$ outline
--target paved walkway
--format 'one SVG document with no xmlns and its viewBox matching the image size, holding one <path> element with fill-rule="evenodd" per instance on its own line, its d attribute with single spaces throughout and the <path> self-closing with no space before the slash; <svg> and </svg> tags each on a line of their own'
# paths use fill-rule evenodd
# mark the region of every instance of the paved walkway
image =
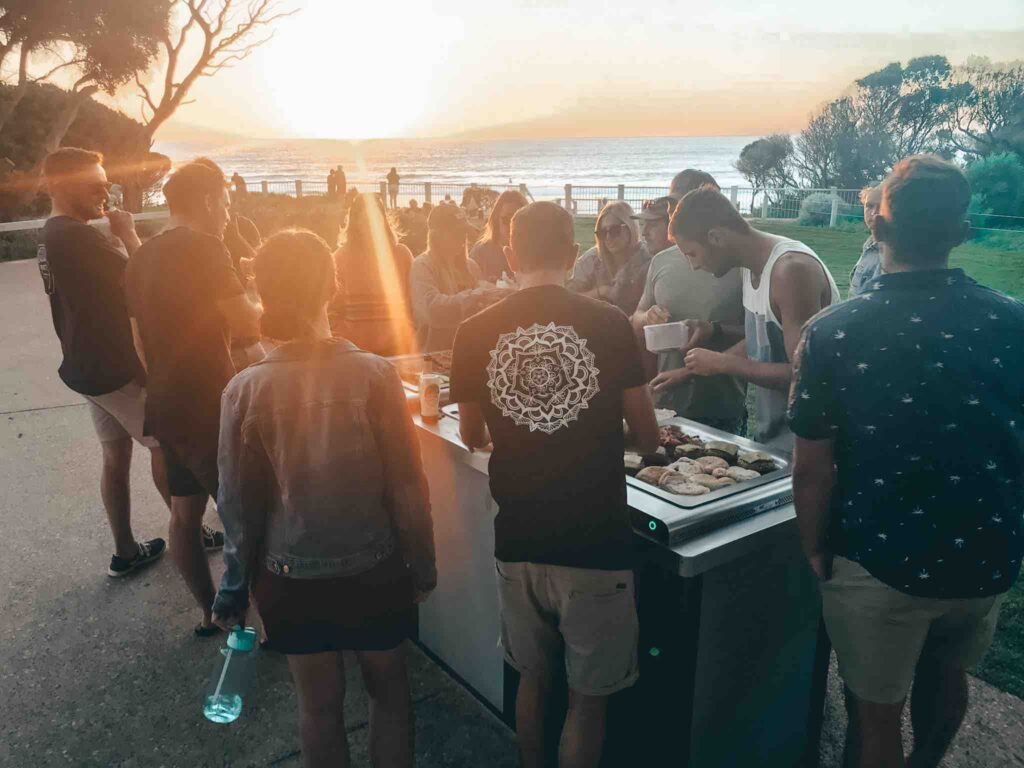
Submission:
<svg viewBox="0 0 1024 768">
<path fill-rule="evenodd" d="M 228 727 L 209 724 L 200 715 L 201 692 L 215 662 L 219 640 L 198 641 L 190 635 L 198 613 L 168 558 L 135 577 L 115 582 L 104 575 L 112 548 L 98 494 L 99 453 L 86 408 L 55 376 L 59 353 L 35 264 L 23 261 L 0 266 L 0 557 L 0 767 L 43 768 L 50 766 L 115 766 L 119 768 L 300 766 L 294 701 L 283 657 L 268 655 L 260 662 L 258 690 L 240 721 Z M 413 652 L 411 666 L 417 717 L 417 749 L 420 766 L 512 766 L 516 764 L 512 734 L 473 698 L 418 652 Z M 948 766 L 1024 766 L 1024 702 L 981 683 L 973 684 L 975 702 Z M 167 514 L 148 477 L 145 452 L 138 451 L 132 477 L 135 529 L 140 536 L 166 536 Z M 361 682 L 351 672 L 346 716 L 356 765 L 366 765 L 366 701 Z M 833 684 L 822 765 L 836 766 L 843 725 L 837 690 Z M 221 569 L 219 557 L 213 557 L 215 576 Z"/>
</svg>

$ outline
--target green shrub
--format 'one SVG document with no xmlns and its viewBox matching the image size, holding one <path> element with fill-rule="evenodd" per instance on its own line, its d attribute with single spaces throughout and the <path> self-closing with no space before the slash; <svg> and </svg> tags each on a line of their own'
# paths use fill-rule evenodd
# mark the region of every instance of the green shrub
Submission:
<svg viewBox="0 0 1024 768">
<path fill-rule="evenodd" d="M 0 233 L 0 262 L 12 261 L 32 258 L 36 258 L 36 251 L 39 240 L 39 231 L 24 231 L 22 232 Z"/>
<path fill-rule="evenodd" d="M 798 223 L 803 226 L 828 226 L 831 220 L 831 215 L 833 200 L 838 200 L 838 212 L 841 219 L 858 214 L 858 207 L 847 203 L 837 196 L 823 192 L 817 192 L 809 195 L 801 202 L 799 210 Z"/>
<path fill-rule="evenodd" d="M 972 231 L 971 242 L 995 250 L 1018 252 L 1024 251 L 1024 229 L 1019 230 L 981 231 Z"/>
<path fill-rule="evenodd" d="M 971 163 L 965 171 L 973 192 L 970 206 L 971 222 L 974 226 L 1005 229 L 1012 226 L 1024 227 L 1024 218 L 1017 221 L 1000 217 L 1024 217 L 1024 164 L 1018 156 L 1010 153 L 1002 153 L 988 156 Z"/>
</svg>

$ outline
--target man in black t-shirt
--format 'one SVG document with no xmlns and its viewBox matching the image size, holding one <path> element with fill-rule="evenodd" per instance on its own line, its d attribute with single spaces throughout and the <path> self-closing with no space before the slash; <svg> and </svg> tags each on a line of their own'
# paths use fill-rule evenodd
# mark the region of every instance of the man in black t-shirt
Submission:
<svg viewBox="0 0 1024 768">
<path fill-rule="evenodd" d="M 260 306 L 246 294 L 221 238 L 230 215 L 227 184 L 222 173 L 204 164 L 190 163 L 177 170 L 163 187 L 172 218 L 165 230 L 138 249 L 129 262 L 125 282 L 129 311 L 147 372 L 146 429 L 159 440 L 166 458 L 171 501 L 170 547 L 177 566 L 203 612 L 203 620 L 195 632 L 203 637 L 216 631 L 210 617 L 214 590 L 201 542 L 201 523 L 208 495 L 216 498 L 218 487 L 217 456 L 221 392 L 234 374 L 229 347 L 231 336 L 259 337 Z"/>
<path fill-rule="evenodd" d="M 106 210 L 109 186 L 99 153 L 68 147 L 49 154 L 44 163 L 44 175 L 53 205 L 37 252 L 39 268 L 50 304 L 54 327 L 61 344 L 63 359 L 57 373 L 66 385 L 86 399 L 102 449 L 101 494 L 116 547 L 107 575 L 118 578 L 163 555 L 166 543 L 160 538 L 137 543 L 131 528 L 130 475 L 133 439 L 149 449 L 154 482 L 167 504 L 169 500 L 163 456 L 156 439 L 144 436 L 145 374 L 135 353 L 123 291 L 123 279 L 128 255 L 141 245 L 130 213 Z M 114 239 L 107 238 L 87 222 L 107 216 Z"/>
<path fill-rule="evenodd" d="M 518 738 L 524 766 L 543 765 L 543 703 L 563 647 L 571 697 L 560 752 L 575 765 L 598 765 L 603 739 L 607 696 L 636 682 L 638 628 L 633 585 L 631 541 L 623 466 L 624 417 L 643 451 L 657 448 L 657 426 L 638 348 L 629 321 L 616 307 L 568 292 L 563 283 L 578 253 L 570 215 L 556 204 L 540 201 L 518 211 L 511 222 L 511 244 L 505 252 L 524 289 L 461 324 L 454 343 L 450 398 L 460 404 L 460 433 L 470 450 L 494 443 L 489 468 L 491 490 L 500 510 L 495 521 L 496 563 L 506 661 L 521 673 L 517 704 Z"/>
</svg>

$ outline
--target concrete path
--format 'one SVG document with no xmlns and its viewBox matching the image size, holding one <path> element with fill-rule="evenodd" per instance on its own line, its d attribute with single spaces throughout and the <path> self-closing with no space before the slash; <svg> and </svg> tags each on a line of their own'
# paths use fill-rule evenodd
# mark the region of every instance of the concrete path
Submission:
<svg viewBox="0 0 1024 768">
<path fill-rule="evenodd" d="M 50 766 L 114 766 L 118 768 L 300 766 L 294 700 L 283 656 L 266 655 L 259 664 L 258 689 L 240 720 L 229 726 L 215 726 L 201 718 L 201 692 L 216 661 L 220 639 L 199 641 L 190 634 L 198 613 L 168 558 L 139 575 L 115 582 L 104 574 L 112 549 L 98 493 L 99 452 L 86 407 L 56 377 L 59 351 L 34 262 L 0 263 L 0 533 L 0 767 L 43 768 Z M 513 735 L 478 702 L 416 650 L 410 656 L 416 708 L 419 766 L 515 766 Z M 1024 766 L 1024 702 L 975 681 L 971 713 L 947 766 Z M 139 537 L 166 536 L 167 513 L 151 484 L 146 453 L 138 449 L 132 476 L 135 529 Z M 350 665 L 346 720 L 356 765 L 367 765 L 366 697 L 361 682 Z M 822 757 L 825 766 L 838 766 L 844 725 L 837 683 L 833 677 Z M 221 571 L 220 557 L 212 557 L 216 577 Z"/>
</svg>

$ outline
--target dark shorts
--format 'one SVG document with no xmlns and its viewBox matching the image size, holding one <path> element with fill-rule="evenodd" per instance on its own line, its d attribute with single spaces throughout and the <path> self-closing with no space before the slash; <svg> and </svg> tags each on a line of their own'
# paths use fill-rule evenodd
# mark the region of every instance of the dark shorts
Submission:
<svg viewBox="0 0 1024 768">
<path fill-rule="evenodd" d="M 417 614 L 411 575 L 397 550 L 392 556 L 365 572 L 353 576 L 321 579 L 299 579 L 275 574 L 262 567 L 254 576 L 252 592 L 267 635 L 269 648 L 286 654 L 295 655 L 348 650 L 392 650 L 414 634 Z"/>
<path fill-rule="evenodd" d="M 166 468 L 170 495 L 174 497 L 187 497 L 207 494 L 216 500 L 218 488 L 218 475 L 216 449 L 200 451 L 184 449 L 177 441 L 158 439 L 162 449 Z"/>
</svg>

